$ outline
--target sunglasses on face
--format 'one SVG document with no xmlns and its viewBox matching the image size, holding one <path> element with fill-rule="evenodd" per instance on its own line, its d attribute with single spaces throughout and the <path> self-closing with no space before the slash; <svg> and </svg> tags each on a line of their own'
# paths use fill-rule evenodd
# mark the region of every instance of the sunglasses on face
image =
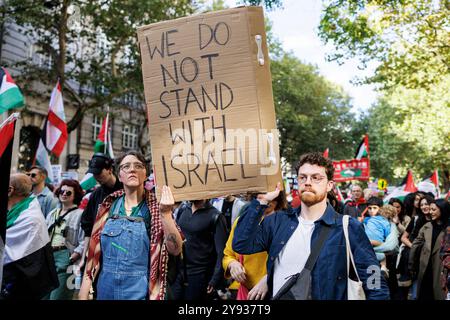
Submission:
<svg viewBox="0 0 450 320">
<path fill-rule="evenodd" d="M 26 175 L 32 178 L 35 178 L 37 175 L 37 173 L 27 173 Z"/>
<path fill-rule="evenodd" d="M 68 190 L 61 190 L 60 192 L 60 196 L 61 195 L 71 196 L 72 195 L 72 191 Z"/>
</svg>

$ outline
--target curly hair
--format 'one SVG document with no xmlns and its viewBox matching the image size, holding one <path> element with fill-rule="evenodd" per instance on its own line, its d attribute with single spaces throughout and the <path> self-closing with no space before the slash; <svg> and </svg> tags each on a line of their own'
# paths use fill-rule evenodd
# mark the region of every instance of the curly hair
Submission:
<svg viewBox="0 0 450 320">
<path fill-rule="evenodd" d="M 316 152 L 310 152 L 312 153 L 308 153 L 301 156 L 300 159 L 295 168 L 298 174 L 298 172 L 300 167 L 305 164 L 307 163 L 313 165 L 324 167 L 327 175 L 328 180 L 333 180 L 334 172 L 334 168 L 332 162 L 332 161 L 327 158 L 324 157 L 322 153 Z"/>
<path fill-rule="evenodd" d="M 58 198 L 61 192 L 61 188 L 64 186 L 72 187 L 74 190 L 74 204 L 79 205 L 84 195 L 84 192 L 80 185 L 78 181 L 71 179 L 64 179 L 57 188 L 54 193 Z"/>
<path fill-rule="evenodd" d="M 391 220 L 397 215 L 397 211 L 395 207 L 393 205 L 387 204 L 389 205 L 385 205 L 380 208 L 379 215 L 383 216 L 389 220 Z"/>
</svg>

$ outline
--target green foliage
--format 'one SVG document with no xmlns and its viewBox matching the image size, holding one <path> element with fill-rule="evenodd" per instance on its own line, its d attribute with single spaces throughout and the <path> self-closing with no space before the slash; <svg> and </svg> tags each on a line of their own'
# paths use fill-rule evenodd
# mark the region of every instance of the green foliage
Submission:
<svg viewBox="0 0 450 320">
<path fill-rule="evenodd" d="M 354 124 L 357 122 L 354 115 L 350 111 L 351 106 L 349 97 L 343 92 L 341 88 L 331 83 L 318 73 L 317 68 L 311 65 L 304 64 L 291 54 L 285 53 L 282 57 L 271 62 L 271 67 L 273 83 L 274 100 L 276 109 L 278 125 L 281 135 L 281 154 L 292 164 L 298 161 L 298 157 L 305 152 L 317 151 L 321 152 L 330 147 L 330 157 L 334 159 L 344 159 L 353 157 L 354 151 L 361 138 L 362 130 L 354 129 Z"/>
<path fill-rule="evenodd" d="M 362 80 L 367 83 L 378 83 L 382 95 L 377 104 L 369 110 L 358 125 L 367 127 L 370 139 L 372 176 L 385 178 L 392 183 L 399 183 L 409 169 L 413 170 L 416 179 L 420 180 L 437 168 L 448 175 L 448 165 L 450 161 L 450 128 L 448 124 L 450 120 L 450 97 L 448 93 L 450 82 L 450 6 L 448 0 L 326 0 L 319 28 L 319 34 L 324 41 L 333 43 L 337 51 L 329 55 L 329 59 L 341 62 L 349 58 L 358 57 L 364 67 L 370 60 L 379 62 L 374 75 Z"/>
<path fill-rule="evenodd" d="M 404 177 L 408 169 L 412 169 L 418 180 L 438 168 L 442 172 L 447 170 L 450 162 L 450 95 L 448 95 L 448 89 L 450 85 L 450 76 L 446 76 L 438 85 L 430 89 L 411 89 L 403 87 L 398 87 L 386 93 L 375 107 L 370 109 L 364 120 L 369 122 L 369 136 L 371 140 L 371 163 L 373 171 L 373 175 L 390 179 L 397 182 Z"/>
<path fill-rule="evenodd" d="M 283 6 L 282 5 L 282 0 L 241 0 L 242 3 L 246 5 L 251 5 L 256 6 L 265 5 L 263 6 L 267 9 L 272 9 Z"/>
<path fill-rule="evenodd" d="M 319 28 L 319 35 L 324 41 L 333 43 L 337 50 L 329 55 L 329 60 L 335 60 L 341 62 L 348 58 L 359 57 L 364 67 L 368 61 L 377 60 L 379 64 L 373 77 L 366 78 L 364 82 L 381 84 L 383 88 L 392 88 L 398 85 L 411 88 L 428 88 L 440 82 L 450 72 L 450 6 L 448 0 L 326 0 Z"/>
<path fill-rule="evenodd" d="M 212 2 L 205 6 L 204 10 L 201 10 L 205 12 L 214 11 L 226 9 L 229 7 L 226 5 L 224 0 L 212 0 Z"/>
</svg>

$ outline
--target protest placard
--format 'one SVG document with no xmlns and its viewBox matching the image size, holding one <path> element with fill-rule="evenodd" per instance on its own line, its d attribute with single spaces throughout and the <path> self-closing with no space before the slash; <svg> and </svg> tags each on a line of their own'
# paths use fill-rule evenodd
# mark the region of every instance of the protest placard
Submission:
<svg viewBox="0 0 450 320">
<path fill-rule="evenodd" d="M 140 45 L 145 96 L 148 114 L 153 166 L 155 171 L 158 198 L 162 185 L 170 186 L 177 201 L 209 198 L 246 191 L 264 192 L 274 189 L 277 182 L 281 182 L 278 133 L 276 126 L 269 61 L 264 24 L 264 15 L 261 7 L 241 7 L 152 24 L 138 29 L 138 37 Z"/>
</svg>

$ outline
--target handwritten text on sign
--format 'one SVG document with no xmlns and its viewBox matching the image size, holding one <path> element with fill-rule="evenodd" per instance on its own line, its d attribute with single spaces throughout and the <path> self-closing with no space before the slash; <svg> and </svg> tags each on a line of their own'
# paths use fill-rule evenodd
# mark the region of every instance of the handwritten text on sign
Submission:
<svg viewBox="0 0 450 320">
<path fill-rule="evenodd" d="M 240 52 L 239 48 L 247 39 L 245 34 L 234 33 L 230 23 L 222 21 L 211 23 L 198 23 L 187 28 L 173 28 L 165 30 L 153 30 L 145 34 L 142 54 L 152 69 L 144 80 L 149 82 L 146 93 L 147 101 L 150 105 L 149 118 L 151 137 L 159 137 L 157 141 L 152 140 L 152 153 L 159 155 L 153 162 L 160 163 L 164 181 L 159 182 L 177 189 L 199 185 L 257 179 L 260 175 L 273 174 L 273 168 L 267 166 L 276 161 L 270 146 L 278 137 L 277 133 L 260 129 L 257 117 L 257 107 L 255 94 L 251 91 L 255 81 L 240 70 L 247 71 L 252 68 L 249 53 Z"/>
</svg>

